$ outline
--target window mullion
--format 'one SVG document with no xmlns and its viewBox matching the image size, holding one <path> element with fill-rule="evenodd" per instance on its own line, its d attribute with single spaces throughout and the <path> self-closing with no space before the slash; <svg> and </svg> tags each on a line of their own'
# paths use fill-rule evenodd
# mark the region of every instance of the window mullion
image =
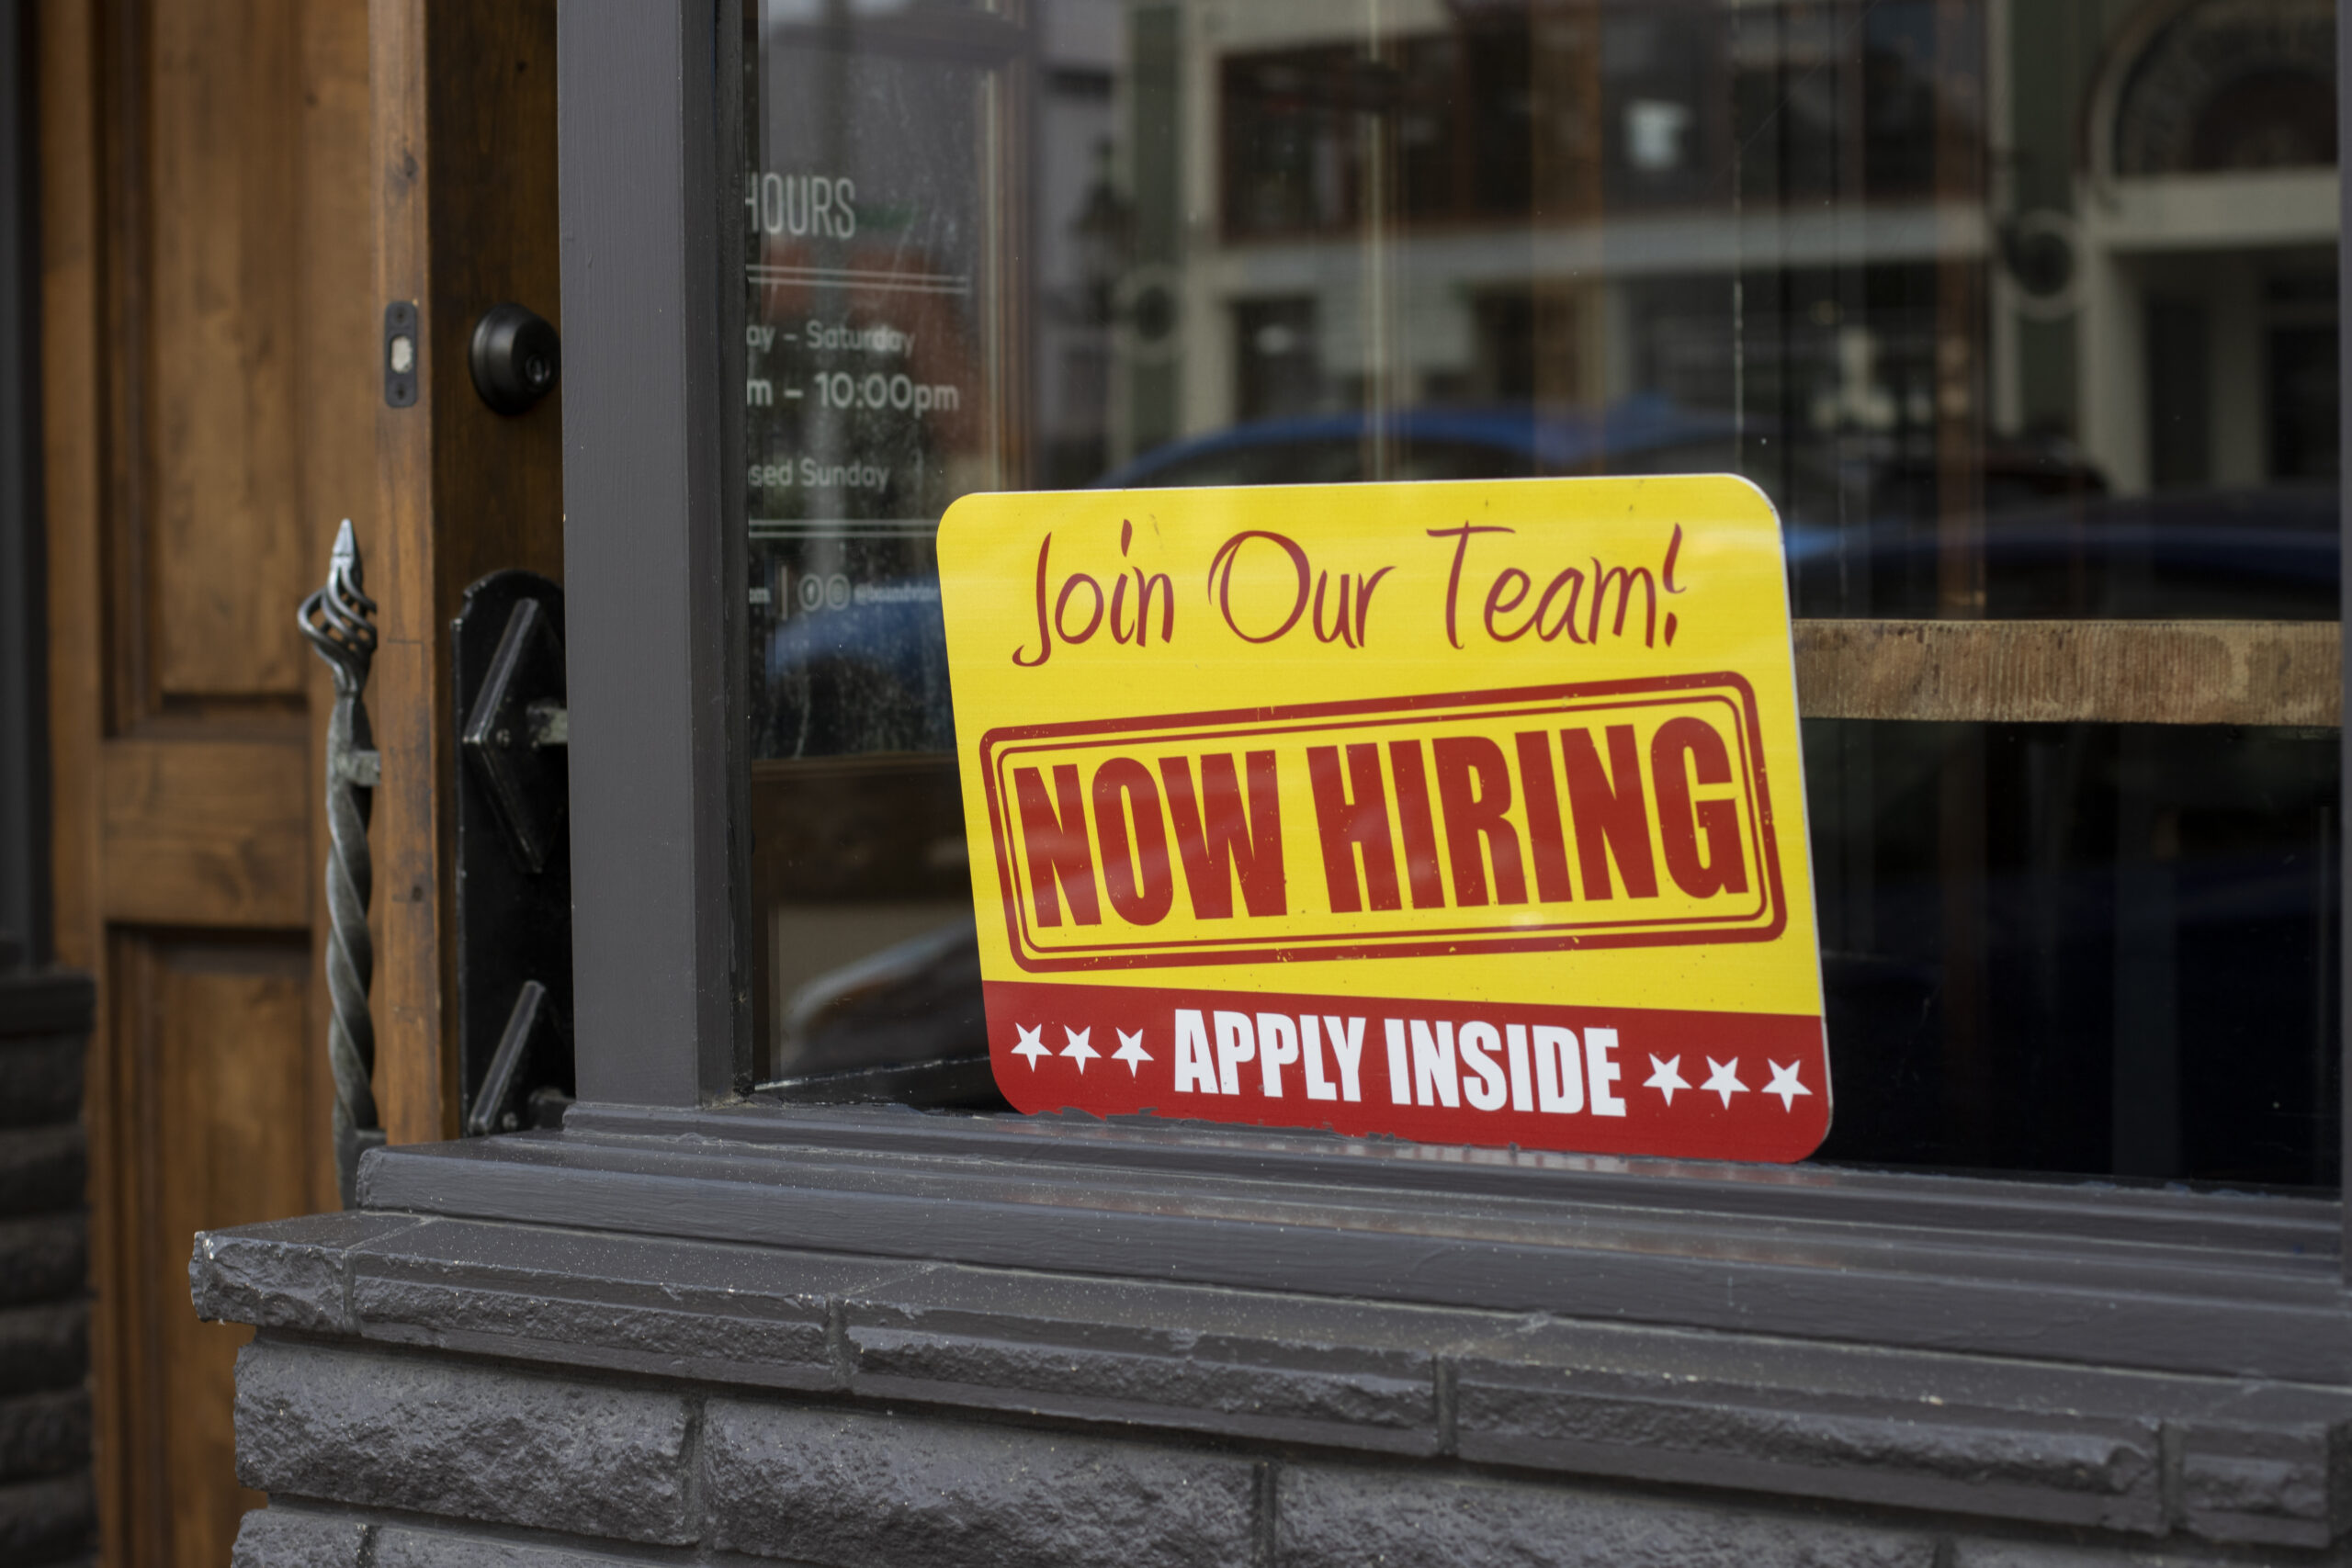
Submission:
<svg viewBox="0 0 2352 1568">
<path fill-rule="evenodd" d="M 583 1100 L 681 1105 L 725 1092 L 734 1078 L 745 1021 L 737 964 L 742 670 L 741 597 L 721 592 L 742 529 L 725 526 L 729 502 L 721 280 L 727 215 L 718 196 L 730 61 L 726 0 L 587 0 L 560 10 L 560 121 L 566 354 L 565 483 L 571 784 L 579 1087 Z"/>
</svg>

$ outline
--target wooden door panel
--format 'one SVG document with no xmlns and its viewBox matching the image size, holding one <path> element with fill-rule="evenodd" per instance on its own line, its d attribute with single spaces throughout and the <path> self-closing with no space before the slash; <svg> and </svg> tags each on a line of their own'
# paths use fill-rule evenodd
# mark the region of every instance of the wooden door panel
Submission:
<svg viewBox="0 0 2352 1568">
<path fill-rule="evenodd" d="M 114 1022 L 107 1040 L 119 1112 L 136 1135 L 119 1154 L 144 1219 L 126 1235 L 121 1263 L 132 1287 L 164 1300 L 175 1287 L 184 1297 L 188 1236 L 196 1230 L 302 1213 L 315 1204 L 324 1148 L 306 1068 L 311 966 L 308 936 L 300 931 L 236 941 L 119 929 L 113 940 Z M 123 1385 L 154 1417 L 151 1425 L 154 1482 L 139 1529 L 160 1562 L 191 1565 L 226 1562 L 241 1514 L 264 1499 L 233 1484 L 233 1431 L 224 1417 L 233 1398 L 233 1359 L 246 1334 L 228 1325 L 201 1324 L 187 1308 L 157 1314 L 128 1350 Z"/>
<path fill-rule="evenodd" d="M 153 549 L 141 592 L 156 637 L 155 682 L 159 695 L 302 695 L 309 657 L 293 627 L 291 606 L 309 588 L 319 549 L 309 536 L 334 520 L 302 516 L 297 432 L 302 351 L 298 234 L 304 215 L 295 200 L 302 113 L 298 73 L 300 15 L 295 0 L 172 0 L 148 10 L 152 96 L 151 264 L 146 318 L 152 327 Z M 366 355 L 365 339 L 340 351 Z"/>
<path fill-rule="evenodd" d="M 298 730 L 278 740 L 116 739 L 102 747 L 100 791 L 105 916 L 112 920 L 203 927 L 301 929 L 310 925 L 315 877 L 309 832 L 314 768 L 305 735 Z"/>
</svg>

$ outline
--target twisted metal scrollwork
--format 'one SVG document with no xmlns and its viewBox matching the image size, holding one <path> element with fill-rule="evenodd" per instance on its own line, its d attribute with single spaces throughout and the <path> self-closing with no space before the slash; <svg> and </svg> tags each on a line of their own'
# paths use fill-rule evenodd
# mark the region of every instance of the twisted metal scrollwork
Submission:
<svg viewBox="0 0 2352 1568">
<path fill-rule="evenodd" d="M 367 837 L 373 792 L 381 773 L 363 696 L 378 639 L 373 619 L 377 605 L 363 591 L 363 565 L 349 520 L 338 531 L 326 585 L 302 601 L 298 616 L 302 633 L 332 670 L 337 694 L 329 722 L 325 762 L 330 853 L 324 878 L 330 924 L 326 975 L 331 1008 L 329 1051 L 334 1089 L 334 1140 L 345 1207 L 356 1204 L 358 1156 L 384 1141 L 372 1087 L 375 1040 L 368 1003 L 374 953 L 368 921 L 373 872 Z"/>
</svg>

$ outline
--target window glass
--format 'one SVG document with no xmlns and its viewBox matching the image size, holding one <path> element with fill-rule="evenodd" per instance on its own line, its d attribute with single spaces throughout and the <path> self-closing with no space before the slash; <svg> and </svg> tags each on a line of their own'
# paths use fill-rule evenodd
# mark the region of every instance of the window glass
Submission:
<svg viewBox="0 0 2352 1568">
<path fill-rule="evenodd" d="M 741 172 L 759 1077 L 778 1095 L 990 1105 L 933 536 L 947 502 L 971 491 L 1729 471 L 1755 479 L 1780 507 L 1798 616 L 2292 622 L 2336 618 L 2338 449 L 2334 0 L 745 0 L 749 167 Z M 2324 1186 L 2336 1182 L 2336 732 L 2156 724 L 1918 722 L 1892 714 L 1805 723 L 1838 1116 L 1824 1160 Z"/>
</svg>

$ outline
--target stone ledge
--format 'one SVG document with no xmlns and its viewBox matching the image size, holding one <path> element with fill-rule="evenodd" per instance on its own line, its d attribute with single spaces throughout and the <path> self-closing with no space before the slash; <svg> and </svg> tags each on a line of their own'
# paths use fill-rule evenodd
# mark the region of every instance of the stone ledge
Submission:
<svg viewBox="0 0 2352 1568">
<path fill-rule="evenodd" d="M 922 1271 L 922 1265 L 809 1258 L 787 1278 L 779 1276 L 760 1250 L 615 1236 L 595 1237 L 595 1269 L 579 1268 L 583 1241 L 574 1233 L 434 1222 L 413 1236 L 393 1235 L 356 1250 L 348 1270 L 356 1330 L 372 1338 L 505 1354 L 581 1359 L 600 1366 L 797 1389 L 839 1388 L 848 1381 L 831 1328 L 835 1301 Z"/>
<path fill-rule="evenodd" d="M 413 1216 L 345 1213 L 302 1217 L 247 1230 L 197 1233 L 190 1263 L 191 1297 L 199 1318 L 328 1334 L 356 1333 L 347 1307 L 345 1260 L 355 1247 L 416 1226 Z"/>
<path fill-rule="evenodd" d="M 878 1397 L 1027 1410 L 1099 1420 L 1399 1453 L 1435 1454 L 1444 1448 L 1437 1392 L 1437 1348 L 1495 1321 L 1487 1314 L 1274 1297 L 1206 1288 L 1078 1279 L 942 1266 L 842 1303 L 854 1392 Z"/>
<path fill-rule="evenodd" d="M 1669 1398 L 1611 1393 L 1604 1379 L 1541 1402 L 1479 1400 L 1466 1389 L 1464 1415 L 1492 1425 L 1462 1431 L 1459 1447 L 1464 1459 L 1588 1474 L 2072 1524 L 2156 1536 L 2166 1529 L 2160 1483 L 2159 1432 L 2154 1423 L 2032 1422 L 2007 1414 L 1949 1409 L 1927 1422 L 1786 1393 L 1781 1403 L 1749 1402 L 1748 1391 L 1719 1391 L 1719 1403 L 1701 1405 L 1706 1391 L 1681 1389 Z"/>
<path fill-rule="evenodd" d="M 2154 1539 L 2181 1531 L 2213 1541 L 2315 1547 L 2344 1535 L 2352 1392 L 1769 1339 L 1760 1337 L 879 1259 L 392 1214 L 356 1214 L 200 1236 L 191 1272 L 208 1314 L 542 1364 L 721 1385 L 824 1391 L 865 1406 L 913 1400 L 942 1410 L 1019 1412 L 1106 1427 L 1374 1453 L 1451 1454 L 1482 1465 L 2098 1529 Z"/>
<path fill-rule="evenodd" d="M 744 1106 L 668 1109 L 579 1105 L 560 1131 L 374 1150 L 362 1165 L 362 1203 L 381 1211 L 797 1251 L 1507 1313 L 1544 1314 L 2103 1369 L 2334 1384 L 2352 1362 L 2352 1322 L 2339 1273 L 2342 1206 L 2331 1201 L 2161 1192 L 1986 1180 L 1425 1148 L 1305 1134 L 1062 1118 L 929 1117 L 902 1108 Z"/>
<path fill-rule="evenodd" d="M 2162 1535 L 2167 1527 L 2162 1457 L 2162 1419 L 2124 1390 L 2081 1386 L 2082 1373 L 2043 1374 L 2040 1390 L 2009 1377 L 1986 1389 L 1964 1364 L 1847 1354 L 1821 1347 L 1781 1346 L 1769 1357 L 1732 1356 L 1698 1336 L 1682 1336 L 1634 1355 L 1578 1325 L 1545 1324 L 1465 1349 L 1454 1358 L 1457 1450 L 1467 1460 L 1655 1482 L 1684 1483 Z M 2186 1408 L 2204 1408 L 2210 1389 L 2179 1390 Z"/>
</svg>

